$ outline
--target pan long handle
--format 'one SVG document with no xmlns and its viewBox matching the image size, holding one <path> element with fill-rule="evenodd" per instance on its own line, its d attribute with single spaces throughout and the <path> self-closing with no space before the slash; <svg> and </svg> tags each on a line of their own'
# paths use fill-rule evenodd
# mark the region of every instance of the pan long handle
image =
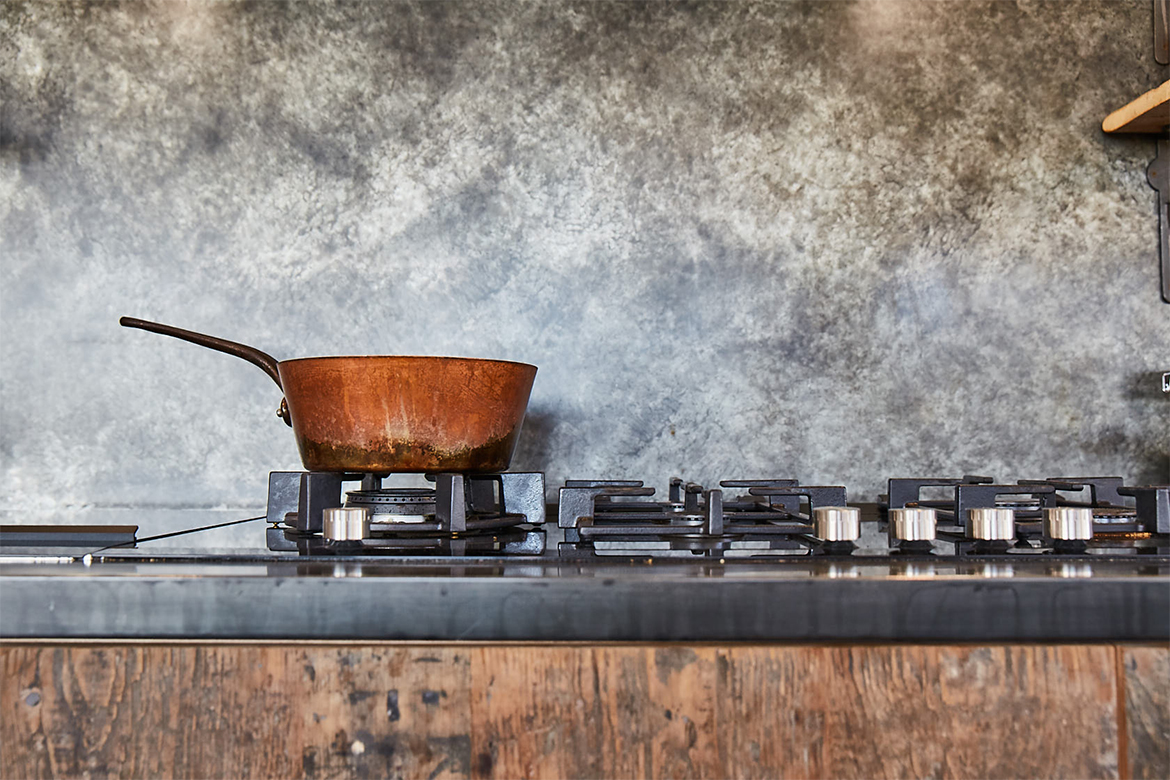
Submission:
<svg viewBox="0 0 1170 780">
<path fill-rule="evenodd" d="M 241 358 L 259 367 L 283 390 L 278 368 L 279 361 L 256 348 L 219 338 L 166 325 L 129 317 L 121 317 L 119 321 L 120 325 L 166 335 Z"/>
</svg>

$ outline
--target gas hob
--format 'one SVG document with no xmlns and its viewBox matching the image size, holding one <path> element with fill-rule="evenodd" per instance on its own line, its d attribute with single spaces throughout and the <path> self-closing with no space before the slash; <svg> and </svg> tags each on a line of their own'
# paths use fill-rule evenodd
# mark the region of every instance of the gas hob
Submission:
<svg viewBox="0 0 1170 780">
<path fill-rule="evenodd" d="M 276 471 L 270 475 L 266 543 L 270 551 L 310 556 L 534 556 L 576 559 L 608 557 L 709 559 L 750 558 L 782 562 L 804 557 L 853 558 L 897 556 L 1024 558 L 1038 556 L 1102 557 L 1170 555 L 1170 486 L 1126 486 L 1120 477 L 1064 477 L 1001 483 L 989 477 L 889 479 L 887 491 L 876 504 L 850 504 L 845 486 L 804 486 L 794 479 L 727 480 L 712 488 L 672 478 L 663 498 L 640 480 L 570 480 L 558 489 L 556 504 L 546 505 L 543 473 L 435 474 L 429 488 L 395 486 L 374 475 Z"/>
<path fill-rule="evenodd" d="M 982 476 L 891 480 L 879 502 L 851 503 L 844 486 L 802 485 L 796 479 L 728 480 L 711 487 L 671 479 L 663 494 L 636 480 L 571 480 L 558 487 L 551 503 L 542 473 L 434 474 L 426 485 L 402 485 L 375 475 L 274 472 L 256 550 L 160 549 L 130 527 L 4 529 L 0 537 L 1 637 L 38 637 L 592 641 L 1122 641 L 1166 641 L 1170 636 L 1170 487 L 1127 486 L 1118 478 L 1067 478 L 999 482 Z"/>
</svg>

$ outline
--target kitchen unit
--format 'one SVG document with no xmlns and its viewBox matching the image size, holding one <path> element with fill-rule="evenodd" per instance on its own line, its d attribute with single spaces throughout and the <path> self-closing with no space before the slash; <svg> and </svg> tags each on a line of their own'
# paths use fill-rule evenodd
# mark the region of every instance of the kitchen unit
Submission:
<svg viewBox="0 0 1170 780">
<path fill-rule="evenodd" d="M 155 549 L 132 528 L 5 527 L 0 565 L 7 754 L 20 774 L 52 776 L 84 773 L 333 777 L 392 774 L 477 777 L 703 775 L 869 776 L 929 771 L 950 776 L 1158 776 L 1166 766 L 1170 614 L 1170 487 L 1126 487 L 1120 478 L 1058 478 L 998 484 L 990 478 L 892 479 L 881 503 L 850 506 L 842 486 L 805 486 L 792 479 L 725 480 L 716 489 L 672 479 L 661 501 L 641 481 L 569 480 L 547 507 L 543 473 L 434 474 L 432 488 L 387 485 L 401 478 L 318 472 L 273 472 L 265 517 L 254 519 L 258 550 L 229 552 Z"/>
</svg>

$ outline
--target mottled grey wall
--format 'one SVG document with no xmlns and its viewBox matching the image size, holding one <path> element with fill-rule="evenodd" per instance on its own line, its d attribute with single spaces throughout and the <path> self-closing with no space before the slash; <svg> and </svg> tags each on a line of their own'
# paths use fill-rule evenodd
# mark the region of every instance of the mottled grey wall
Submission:
<svg viewBox="0 0 1170 780">
<path fill-rule="evenodd" d="M 104 517 L 124 506 L 229 513 L 263 504 L 267 471 L 299 467 L 292 434 L 273 416 L 279 393 L 259 371 L 237 360 L 115 325 L 118 314 L 135 314 L 254 343 L 281 357 L 344 353 L 458 354 L 529 361 L 541 367 L 515 467 L 574 477 L 695 478 L 784 476 L 849 486 L 852 496 L 873 498 L 888 475 L 987 473 L 1006 479 L 1093 471 L 1164 483 L 1170 428 L 1152 373 L 1170 365 L 1170 308 L 1158 299 L 1155 195 L 1144 181 L 1153 139 L 1105 137 L 1098 126 L 1106 113 L 1167 77 L 1152 59 L 1150 2 L 893 2 L 669 3 L 9 3 L 0 5 L 0 217 L 3 428 L 0 441 L 4 517 Z"/>
</svg>

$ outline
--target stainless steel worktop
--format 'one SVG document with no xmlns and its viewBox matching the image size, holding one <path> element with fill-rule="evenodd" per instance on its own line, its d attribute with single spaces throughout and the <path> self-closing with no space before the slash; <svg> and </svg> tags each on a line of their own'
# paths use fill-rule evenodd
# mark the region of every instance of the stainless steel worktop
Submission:
<svg viewBox="0 0 1170 780">
<path fill-rule="evenodd" d="M 848 560 L 723 561 L 502 559 L 405 559 L 345 558 L 309 560 L 275 554 L 146 553 L 132 550 L 82 558 L 26 551 L 0 556 L 0 638 L 283 639 L 617 641 L 717 641 L 810 640 L 1004 641 L 1021 640 L 1106 641 L 1170 639 L 1170 564 L 1161 556 L 1133 556 L 1123 559 L 1057 557 L 1045 560 L 974 559 L 960 563 L 922 558 L 858 557 Z"/>
</svg>

